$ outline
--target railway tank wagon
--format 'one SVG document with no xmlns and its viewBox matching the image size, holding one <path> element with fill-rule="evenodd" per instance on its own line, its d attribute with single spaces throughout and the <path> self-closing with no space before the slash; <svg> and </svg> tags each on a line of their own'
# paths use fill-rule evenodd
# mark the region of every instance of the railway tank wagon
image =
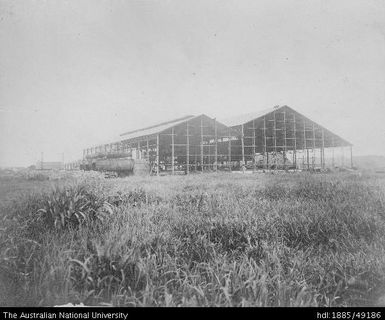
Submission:
<svg viewBox="0 0 385 320">
<path fill-rule="evenodd" d="M 148 161 L 145 159 L 138 159 L 132 158 L 131 153 L 118 152 L 112 153 L 103 152 L 99 152 L 92 155 L 85 156 L 80 166 L 80 170 L 90 171 L 90 170 L 102 172 L 109 174 L 115 174 L 118 176 L 127 176 L 135 174 L 138 175 L 145 175 L 150 173 L 150 167 Z"/>
</svg>

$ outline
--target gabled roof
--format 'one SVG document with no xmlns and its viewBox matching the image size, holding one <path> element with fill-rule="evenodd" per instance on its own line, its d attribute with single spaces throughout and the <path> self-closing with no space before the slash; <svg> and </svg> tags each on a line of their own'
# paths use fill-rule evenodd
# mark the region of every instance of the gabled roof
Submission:
<svg viewBox="0 0 385 320">
<path fill-rule="evenodd" d="M 116 137 L 114 134 L 114 136 L 107 140 L 107 139 L 94 144 L 89 147 L 88 147 L 85 149 L 97 147 L 101 147 L 106 145 L 120 143 L 121 141 L 121 140 L 120 136 Z"/>
<path fill-rule="evenodd" d="M 184 117 L 165 122 L 159 124 L 136 130 L 124 133 L 120 135 L 121 139 L 122 140 L 126 140 L 133 139 L 144 136 L 148 136 L 160 133 L 168 129 L 187 121 L 192 119 L 196 117 L 192 115 L 189 115 Z"/>
<path fill-rule="evenodd" d="M 238 126 L 246 123 L 263 116 L 270 113 L 274 111 L 278 107 L 269 107 L 271 108 L 264 109 L 258 112 L 249 113 L 240 115 L 238 115 L 226 118 L 221 118 L 217 120 L 219 121 L 226 125 L 230 127 Z"/>
<path fill-rule="evenodd" d="M 271 108 L 264 109 L 258 112 L 245 114 L 236 116 L 230 118 L 218 120 L 226 125 L 235 129 L 239 130 L 238 128 L 242 125 L 252 121 L 257 120 L 273 112 L 284 108 L 288 109 L 304 119 L 308 121 L 316 124 L 316 122 L 308 118 L 302 114 L 297 111 L 286 105 L 281 106 L 275 106 Z M 352 145 L 351 143 L 334 133 L 322 126 L 317 124 L 317 125 L 325 130 L 325 133 L 332 135 L 341 141 L 345 145 Z"/>
<path fill-rule="evenodd" d="M 175 119 L 170 121 L 164 122 L 144 128 L 138 129 L 121 134 L 117 137 L 113 139 L 106 140 L 105 142 L 93 145 L 93 147 L 99 147 L 110 144 L 118 143 L 124 140 L 128 140 L 137 138 L 145 136 L 149 136 L 157 134 L 162 132 L 175 126 L 197 117 L 198 116 L 188 115 L 183 117 Z"/>
</svg>

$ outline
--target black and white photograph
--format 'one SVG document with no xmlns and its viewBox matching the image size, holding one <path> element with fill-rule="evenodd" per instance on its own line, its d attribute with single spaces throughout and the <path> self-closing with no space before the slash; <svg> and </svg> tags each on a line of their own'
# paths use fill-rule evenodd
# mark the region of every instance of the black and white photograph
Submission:
<svg viewBox="0 0 385 320">
<path fill-rule="evenodd" d="M 385 319 L 385 210 L 385 0 L 0 0 L 0 305 L 3 319 L 82 319 L 130 319 L 123 307 L 171 307 L 166 309 L 197 307 L 245 307 L 238 310 L 286 309 L 295 310 L 316 309 L 313 319 Z M 34 313 L 13 313 L 19 308 L 32 308 Z M 56 313 L 63 308 L 73 313 Z"/>
</svg>

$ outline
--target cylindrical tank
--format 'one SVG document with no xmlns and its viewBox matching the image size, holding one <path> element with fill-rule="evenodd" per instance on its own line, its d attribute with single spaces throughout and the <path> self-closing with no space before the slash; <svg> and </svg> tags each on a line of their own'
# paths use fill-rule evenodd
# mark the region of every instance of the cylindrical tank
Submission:
<svg viewBox="0 0 385 320">
<path fill-rule="evenodd" d="M 124 172 L 122 171 L 129 172 L 133 172 L 135 163 L 135 160 L 127 158 L 117 158 L 115 159 L 95 159 L 95 164 L 94 168 L 99 171 L 109 171 Z"/>
<path fill-rule="evenodd" d="M 132 174 L 139 175 L 146 175 L 150 174 L 150 165 L 147 159 L 142 159 L 120 158 L 110 158 L 112 159 L 104 158 L 97 159 L 88 159 L 84 161 L 81 165 L 81 170 L 109 171 L 116 172 L 120 175 L 128 175 Z"/>
</svg>

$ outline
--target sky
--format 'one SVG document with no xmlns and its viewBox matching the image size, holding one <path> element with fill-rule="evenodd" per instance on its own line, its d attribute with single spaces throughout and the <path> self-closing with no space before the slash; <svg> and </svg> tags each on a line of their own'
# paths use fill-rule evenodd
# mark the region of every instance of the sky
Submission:
<svg viewBox="0 0 385 320">
<path fill-rule="evenodd" d="M 83 148 L 102 143 L 117 141 L 121 133 L 191 114 L 225 118 L 233 115 L 255 112 L 277 105 L 287 105 L 353 143 L 354 155 L 385 155 L 385 0 L 346 1 L 280 0 L 203 0 L 142 1 L 116 0 L 48 0 L 0 0 L 0 166 L 28 166 L 39 160 L 43 151 L 45 161 L 67 161 L 81 159 Z"/>
</svg>

